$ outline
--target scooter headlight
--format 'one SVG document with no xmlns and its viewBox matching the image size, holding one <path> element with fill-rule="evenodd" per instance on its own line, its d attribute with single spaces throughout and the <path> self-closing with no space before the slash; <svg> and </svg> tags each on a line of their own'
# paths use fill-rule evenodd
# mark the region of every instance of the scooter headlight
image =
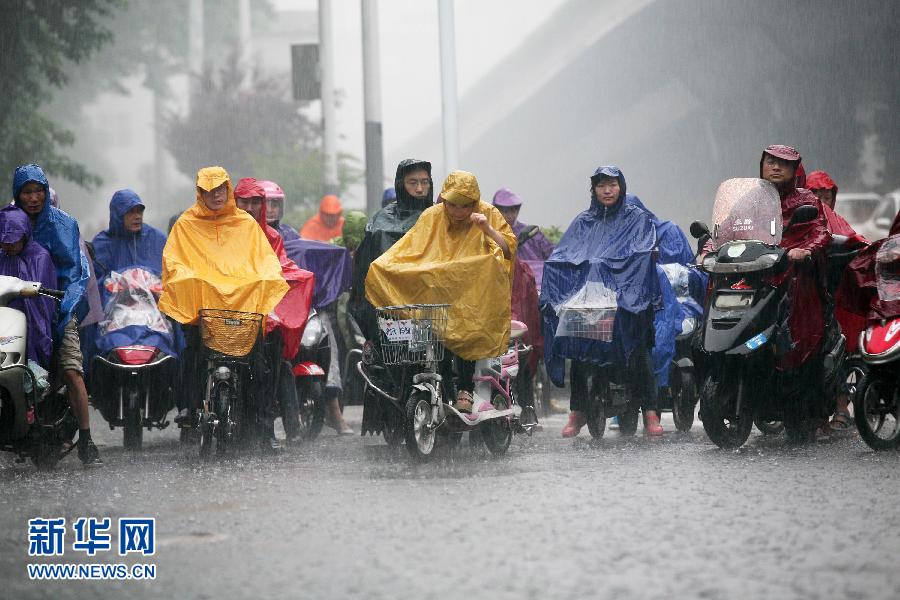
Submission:
<svg viewBox="0 0 900 600">
<path fill-rule="evenodd" d="M 325 334 L 325 329 L 318 315 L 313 315 L 308 319 L 301 341 L 301 345 L 305 348 L 315 348 L 321 341 Z"/>
</svg>

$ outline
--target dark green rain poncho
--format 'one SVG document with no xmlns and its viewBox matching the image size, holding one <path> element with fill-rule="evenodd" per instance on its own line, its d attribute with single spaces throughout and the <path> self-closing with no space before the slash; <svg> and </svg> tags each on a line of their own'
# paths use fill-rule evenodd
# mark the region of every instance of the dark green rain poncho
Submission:
<svg viewBox="0 0 900 600">
<path fill-rule="evenodd" d="M 431 180 L 431 163 L 421 160 L 407 159 L 400 162 L 397 169 L 394 183 L 397 199 L 378 211 L 367 225 L 365 235 L 355 254 L 349 310 L 359 325 L 367 339 L 373 339 L 377 333 L 374 310 L 365 298 L 365 281 L 371 263 L 396 243 L 417 221 L 422 212 L 433 205 L 433 180 L 426 198 L 419 200 L 413 198 L 405 190 L 403 180 L 408 173 L 415 170 L 424 169 Z"/>
</svg>

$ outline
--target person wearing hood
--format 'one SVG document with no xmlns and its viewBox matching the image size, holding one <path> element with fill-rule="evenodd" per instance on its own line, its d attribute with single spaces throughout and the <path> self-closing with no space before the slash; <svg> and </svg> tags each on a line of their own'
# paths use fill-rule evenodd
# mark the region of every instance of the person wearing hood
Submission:
<svg viewBox="0 0 900 600">
<path fill-rule="evenodd" d="M 328 242 L 341 235 L 345 220 L 342 214 L 342 207 L 337 195 L 326 195 L 321 199 L 319 211 L 304 224 L 300 232 L 300 237 L 311 240 Z"/>
<path fill-rule="evenodd" d="M 57 284 L 57 275 L 49 252 L 33 240 L 30 220 L 24 211 L 12 204 L 0 209 L 0 275 L 17 277 L 23 280 L 40 282 L 42 287 L 53 289 Z M 42 295 L 26 299 L 18 298 L 8 301 L 7 306 L 23 311 L 26 316 L 28 334 L 26 343 L 28 359 L 49 371 L 53 345 L 53 323 L 56 310 L 55 301 Z"/>
<path fill-rule="evenodd" d="M 352 286 L 348 307 L 366 339 L 376 339 L 378 333 L 374 310 L 365 298 L 365 282 L 371 263 L 389 249 L 414 226 L 422 212 L 433 205 L 433 185 L 430 162 L 417 159 L 404 159 L 397 166 L 394 183 L 395 201 L 390 202 L 372 216 L 368 223 L 362 240 L 354 255 Z"/>
<path fill-rule="evenodd" d="M 267 315 L 275 308 L 289 290 L 279 259 L 258 223 L 251 215 L 237 207 L 230 178 L 222 167 L 207 167 L 197 171 L 195 204 L 181 215 L 173 227 L 163 251 L 162 262 L 162 277 L 163 291 L 159 301 L 160 310 L 186 327 L 187 349 L 184 356 L 185 371 L 188 384 L 193 391 L 175 421 L 181 426 L 193 426 L 194 416 L 205 381 L 201 384 L 201 341 L 196 323 L 201 309 L 223 309 Z"/>
<path fill-rule="evenodd" d="M 92 241 L 94 252 L 94 268 L 98 279 L 101 283 L 111 271 L 120 271 L 133 266 L 141 266 L 160 276 L 162 269 L 162 257 L 167 238 L 163 232 L 144 222 L 145 204 L 136 192 L 130 189 L 124 189 L 114 192 L 109 205 L 109 227 L 97 234 Z"/>
<path fill-rule="evenodd" d="M 267 210 L 266 190 L 256 178 L 247 177 L 239 180 L 234 193 L 237 206 L 248 213 L 256 220 L 277 256 L 281 265 L 282 273 L 290 288 L 266 320 L 266 335 L 268 336 L 277 329 L 280 336 L 281 356 L 270 356 L 270 361 L 283 360 L 287 362 L 281 373 L 292 378 L 290 361 L 294 359 L 299 349 L 302 336 L 309 314 L 314 286 L 314 274 L 300 268 L 286 254 L 282 238 L 278 231 L 268 223 Z M 275 440 L 273 432 L 270 441 Z"/>
<path fill-rule="evenodd" d="M 284 191 L 276 182 L 269 180 L 259 180 L 258 182 L 262 187 L 265 192 L 268 224 L 279 232 L 284 243 L 295 240 L 300 238 L 298 231 L 287 223 L 283 222 L 286 206 L 286 199 Z"/>
<path fill-rule="evenodd" d="M 91 438 L 87 391 L 84 380 L 83 357 L 80 345 L 77 311 L 82 306 L 88 283 L 90 270 L 87 259 L 80 248 L 80 235 L 77 222 L 61 210 L 52 206 L 49 183 L 42 169 L 36 163 L 17 167 L 13 179 L 13 202 L 28 215 L 32 228 L 32 239 L 49 252 L 57 274 L 57 289 L 63 290 L 65 294 L 61 302 L 53 334 L 57 367 L 62 373 L 68 392 L 67 396 L 79 426 L 78 455 L 84 466 L 101 466 L 102 462 L 97 449 Z"/>
<path fill-rule="evenodd" d="M 397 200 L 397 196 L 396 191 L 394 187 L 389 187 L 384 190 L 381 203 L 381 207 L 384 208 L 389 204 Z"/>
<path fill-rule="evenodd" d="M 780 342 L 785 351 L 779 354 L 776 363 L 777 370 L 794 374 L 789 379 L 795 388 L 789 392 L 792 397 L 800 399 L 804 418 L 811 430 L 814 423 L 826 418 L 825 402 L 818 401 L 820 397 L 816 364 L 813 359 L 820 350 L 826 335 L 826 323 L 832 320 L 832 305 L 825 286 L 825 249 L 831 240 L 825 207 L 814 193 L 797 185 L 806 178 L 797 176 L 803 173 L 801 156 L 796 149 L 785 145 L 770 145 L 761 153 L 759 176 L 775 185 L 781 200 L 782 221 L 785 226 L 780 246 L 787 251 L 790 267 L 771 282 L 775 285 L 787 285 L 788 309 L 785 317 L 787 327 L 780 328 L 787 335 Z M 816 218 L 808 222 L 788 226 L 795 211 L 803 205 L 814 206 L 818 212 Z"/>
<path fill-rule="evenodd" d="M 453 406 L 460 412 L 471 412 L 473 408 L 474 370 L 476 360 L 500 355 L 507 350 L 510 330 L 511 277 L 516 247 L 515 235 L 497 209 L 481 200 L 476 175 L 465 171 L 452 171 L 444 182 L 438 204 L 424 211 L 414 226 L 391 248 L 371 263 L 365 283 L 366 298 L 374 306 L 392 306 L 406 304 L 449 303 L 448 322 L 444 336 L 444 345 L 448 352 L 443 371 L 449 382 L 449 366 L 455 354 L 457 361 L 457 396 Z M 431 180 L 424 178 L 414 184 L 421 188 Z"/>
<path fill-rule="evenodd" d="M 517 258 L 525 262 L 533 271 L 538 290 L 540 288 L 544 262 L 548 259 L 555 247 L 538 228 L 534 235 L 519 245 L 517 252 Z M 496 191 L 493 197 L 493 205 L 498 209 L 512 229 L 514 234 L 518 236 L 524 231 L 534 227 L 521 222 L 517 219 L 523 202 L 518 195 L 504 187 Z"/>
<path fill-rule="evenodd" d="M 651 360 L 654 314 L 662 307 L 662 298 L 653 253 L 657 245 L 656 229 L 652 217 L 627 190 L 624 176 L 619 168 L 611 165 L 598 167 L 590 177 L 590 208 L 576 217 L 545 264 L 541 298 L 545 338 L 544 349 L 548 375 L 555 385 L 563 387 L 565 359 L 572 358 L 570 419 L 562 432 L 563 437 L 575 437 L 587 421 L 587 377 L 592 363 L 612 364 L 628 373 L 630 386 L 640 399 L 646 435 L 663 435 L 657 410 L 657 393 Z M 556 309 L 578 295 L 601 286 L 615 294 L 617 306 L 611 341 L 558 335 L 559 317 Z"/>
</svg>

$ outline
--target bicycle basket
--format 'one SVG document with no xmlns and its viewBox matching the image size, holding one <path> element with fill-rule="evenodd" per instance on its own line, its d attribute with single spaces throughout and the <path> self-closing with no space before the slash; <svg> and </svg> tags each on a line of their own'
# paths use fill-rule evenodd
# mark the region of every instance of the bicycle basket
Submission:
<svg viewBox="0 0 900 600">
<path fill-rule="evenodd" d="M 444 349 L 442 341 L 448 320 L 449 304 L 416 304 L 376 308 L 384 363 L 389 365 L 438 362 L 443 359 Z"/>
<path fill-rule="evenodd" d="M 231 356 L 240 357 L 246 356 L 253 348 L 262 330 L 263 315 L 254 313 L 224 310 L 205 309 L 199 311 L 200 331 L 202 342 L 204 346 L 214 351 Z"/>
<path fill-rule="evenodd" d="M 563 309 L 560 313 L 556 337 L 574 337 L 608 342 L 612 342 L 616 310 L 615 308 L 591 309 Z"/>
</svg>

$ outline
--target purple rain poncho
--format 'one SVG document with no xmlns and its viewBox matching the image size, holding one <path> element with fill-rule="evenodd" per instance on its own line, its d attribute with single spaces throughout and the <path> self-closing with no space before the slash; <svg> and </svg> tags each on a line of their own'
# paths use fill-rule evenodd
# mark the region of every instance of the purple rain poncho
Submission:
<svg viewBox="0 0 900 600">
<path fill-rule="evenodd" d="M 0 210 L 0 242 L 7 244 L 16 243 L 24 238 L 28 240 L 19 254 L 14 256 L 7 256 L 0 248 L 0 275 L 13 276 L 24 280 L 40 282 L 44 287 L 53 289 L 57 282 L 57 275 L 49 252 L 32 239 L 31 224 L 26 213 L 14 205 L 9 205 Z M 56 307 L 55 300 L 41 296 L 30 298 L 18 298 L 9 302 L 8 307 L 23 311 L 27 320 L 27 357 L 45 368 L 49 369 L 53 345 L 52 333 Z"/>
</svg>

